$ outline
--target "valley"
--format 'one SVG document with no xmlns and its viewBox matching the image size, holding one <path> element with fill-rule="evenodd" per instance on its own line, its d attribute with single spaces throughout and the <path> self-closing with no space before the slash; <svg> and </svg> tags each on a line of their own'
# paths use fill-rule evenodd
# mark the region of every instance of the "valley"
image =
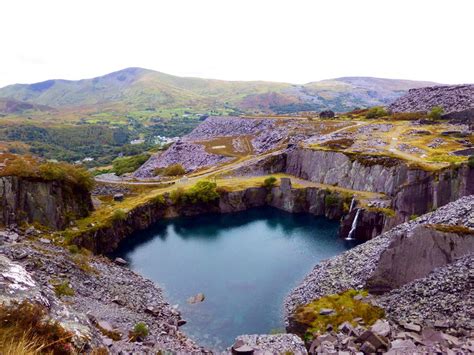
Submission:
<svg viewBox="0 0 474 355">
<path fill-rule="evenodd" d="M 50 304 L 48 314 L 74 335 L 74 342 L 115 353 L 122 351 L 234 352 L 257 351 L 316 353 L 335 350 L 370 353 L 374 351 L 467 351 L 472 345 L 468 272 L 472 262 L 474 171 L 472 117 L 473 102 L 458 93 L 471 87 L 454 88 L 436 89 L 439 101 L 446 103 L 446 113 L 410 110 L 410 95 L 432 103 L 431 89 L 413 89 L 386 108 L 379 106 L 342 112 L 259 113 L 211 115 L 197 119 L 196 126 L 165 145 L 148 143 L 129 144 L 130 129 L 84 125 L 84 135 L 69 131 L 40 130 L 5 126 L 4 132 L 20 142 L 42 138 L 59 146 L 111 147 L 110 157 L 123 149 L 128 153 L 113 160 L 107 159 L 88 166 L 70 165 L 5 151 L 0 156 L 0 222 L 3 226 L 0 267 L 8 293 L 0 293 L 1 297 L 15 303 L 34 298 L 43 306 Z M 32 88 L 19 87 L 18 91 L 37 102 L 47 99 L 28 93 Z M 37 90 L 47 90 L 58 84 L 53 82 Z M 416 301 L 420 292 L 425 295 L 423 301 Z"/>
</svg>

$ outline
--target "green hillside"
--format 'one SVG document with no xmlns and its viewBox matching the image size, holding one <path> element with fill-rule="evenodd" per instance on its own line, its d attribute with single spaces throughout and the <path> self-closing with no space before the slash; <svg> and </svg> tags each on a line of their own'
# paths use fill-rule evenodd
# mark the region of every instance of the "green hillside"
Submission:
<svg viewBox="0 0 474 355">
<path fill-rule="evenodd" d="M 60 108 L 74 108 L 79 112 L 101 110 L 128 113 L 138 110 L 176 109 L 185 108 L 204 113 L 210 110 L 255 113 L 259 112 L 272 113 L 285 113 L 299 111 L 330 109 L 341 111 L 387 103 L 393 100 L 411 88 L 431 85 L 434 83 L 359 77 L 332 79 L 301 85 L 257 81 L 253 82 L 231 81 L 179 77 L 141 68 L 129 68 L 95 78 L 75 81 L 61 80 L 52 80 L 31 84 L 15 84 L 0 89 L 0 97 Z"/>
</svg>

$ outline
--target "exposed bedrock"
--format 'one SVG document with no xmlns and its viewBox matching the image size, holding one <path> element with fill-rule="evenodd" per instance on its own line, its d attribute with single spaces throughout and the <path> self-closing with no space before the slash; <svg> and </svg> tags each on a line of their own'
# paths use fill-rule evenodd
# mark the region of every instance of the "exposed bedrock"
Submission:
<svg viewBox="0 0 474 355">
<path fill-rule="evenodd" d="M 361 233 L 361 239 L 369 239 L 382 231 L 404 222 L 415 216 L 424 214 L 459 198 L 467 195 L 474 194 L 474 170 L 466 165 L 446 168 L 438 171 L 428 171 L 421 168 L 409 166 L 404 160 L 388 157 L 380 157 L 350 154 L 340 152 L 316 150 L 304 148 L 291 148 L 281 155 L 271 155 L 263 158 L 254 165 L 240 167 L 235 173 L 249 175 L 275 173 L 275 167 L 281 169 L 279 172 L 284 172 L 309 181 L 355 190 L 382 193 L 392 198 L 392 208 L 397 214 L 393 217 L 389 217 L 380 213 L 369 210 L 365 210 L 362 214 L 357 234 Z M 340 234 L 346 237 L 355 216 L 354 212 L 344 218 Z"/>
<path fill-rule="evenodd" d="M 458 257 L 474 252 L 474 238 L 472 234 L 474 226 L 474 196 L 470 195 L 448 204 L 431 213 L 426 214 L 410 222 L 404 223 L 342 254 L 319 263 L 290 294 L 285 301 L 285 308 L 287 316 L 291 315 L 298 305 L 306 304 L 315 299 L 325 295 L 341 292 L 350 289 L 370 289 L 382 292 L 398 288 L 415 280 L 426 276 L 436 268 L 451 263 Z M 455 293 L 456 284 L 449 285 Z M 413 308 L 424 305 L 412 304 Z"/>
<path fill-rule="evenodd" d="M 232 158 L 206 152 L 204 146 L 197 144 L 186 142 L 178 141 L 163 153 L 158 153 L 154 155 L 132 175 L 135 177 L 140 178 L 150 178 L 155 176 L 155 169 L 162 168 L 175 164 L 180 164 L 187 172 L 196 170 L 203 167 L 207 167 L 223 163 L 231 160 Z"/>
<path fill-rule="evenodd" d="M 389 106 L 389 110 L 396 112 L 412 112 L 429 111 L 436 106 L 442 106 L 446 114 L 454 112 L 460 112 L 465 110 L 474 108 L 474 85 L 469 85 L 436 86 L 414 89 L 410 89 L 407 94 L 398 99 Z"/>
<path fill-rule="evenodd" d="M 51 181 L 13 176 L 0 177 L 0 225 L 20 224 L 26 222 L 31 223 L 36 222 L 48 227 L 56 229 L 61 229 L 67 226 L 70 220 L 86 217 L 92 209 L 92 204 L 90 193 L 79 186 L 69 182 Z"/>
<path fill-rule="evenodd" d="M 443 232 L 429 226 L 419 226 L 404 234 L 400 234 L 395 236 L 388 247 L 382 252 L 378 261 L 376 268 L 365 284 L 371 293 L 384 293 L 401 286 L 416 279 L 424 277 L 436 268 L 446 265 L 458 258 L 474 252 L 474 229 L 473 234 L 458 232 Z"/>
<path fill-rule="evenodd" d="M 96 253 L 109 253 L 115 250 L 121 241 L 131 235 L 136 231 L 145 229 L 161 219 L 179 216 L 189 216 L 208 213 L 230 213 L 267 205 L 290 212 L 306 212 L 316 215 L 323 215 L 332 219 L 340 219 L 344 212 L 344 203 L 346 197 L 326 190 L 312 187 L 297 189 L 283 189 L 279 187 L 275 187 L 269 190 L 263 187 L 256 187 L 232 192 L 222 192 L 220 198 L 212 203 L 205 204 L 201 203 L 180 205 L 176 205 L 166 196 L 164 204 L 159 202 L 149 202 L 130 211 L 124 220 L 117 220 L 108 225 L 91 229 L 75 238 L 74 243 L 84 247 Z M 332 198 L 327 198 L 330 194 Z"/>
</svg>

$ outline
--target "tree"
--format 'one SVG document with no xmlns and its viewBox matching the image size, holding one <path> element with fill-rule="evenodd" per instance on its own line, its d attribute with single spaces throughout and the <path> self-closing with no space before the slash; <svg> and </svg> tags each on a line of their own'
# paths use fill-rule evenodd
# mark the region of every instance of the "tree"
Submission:
<svg viewBox="0 0 474 355">
<path fill-rule="evenodd" d="M 444 110 L 442 106 L 434 106 L 431 110 L 428 115 L 429 118 L 433 120 L 437 120 L 441 118 L 444 113 Z"/>
<path fill-rule="evenodd" d="M 277 179 L 275 177 L 271 176 L 267 178 L 266 178 L 263 183 L 263 187 L 270 189 L 275 186 Z"/>
<path fill-rule="evenodd" d="M 387 116 L 388 114 L 385 108 L 381 106 L 376 106 L 369 109 L 366 115 L 366 118 L 370 119 L 382 117 Z"/>
</svg>

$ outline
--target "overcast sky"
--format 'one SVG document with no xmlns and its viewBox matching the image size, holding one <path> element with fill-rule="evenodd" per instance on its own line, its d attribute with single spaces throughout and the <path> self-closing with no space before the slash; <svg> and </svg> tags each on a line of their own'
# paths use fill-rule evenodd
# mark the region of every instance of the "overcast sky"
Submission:
<svg viewBox="0 0 474 355">
<path fill-rule="evenodd" d="M 282 0 L 128 0 L 0 0 L 0 86 L 15 83 L 29 83 L 54 78 L 76 79 L 93 77 L 132 66 L 142 67 L 182 76 L 193 76 L 232 80 L 265 80 L 301 83 L 343 76 L 368 76 L 436 81 L 443 83 L 474 83 L 474 29 L 473 24 L 474 0 Z"/>
</svg>

